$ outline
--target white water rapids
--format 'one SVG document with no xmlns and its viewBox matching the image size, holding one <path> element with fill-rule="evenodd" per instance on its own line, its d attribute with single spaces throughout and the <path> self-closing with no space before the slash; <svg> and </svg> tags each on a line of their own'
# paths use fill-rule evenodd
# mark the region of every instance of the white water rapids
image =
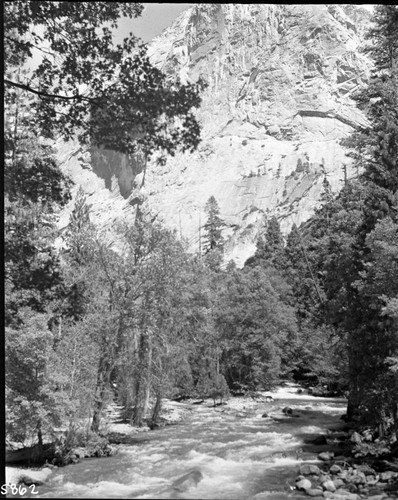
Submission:
<svg viewBox="0 0 398 500">
<path fill-rule="evenodd" d="M 305 461 L 314 462 L 317 454 L 295 452 L 302 446 L 305 438 L 314 437 L 341 423 L 339 418 L 345 411 L 346 401 L 339 398 L 318 398 L 303 394 L 297 394 L 297 386 L 289 385 L 272 393 L 274 401 L 270 403 L 249 401 L 239 408 L 234 407 L 233 399 L 225 406 L 214 407 L 197 405 L 183 423 L 137 435 L 135 445 L 119 445 L 117 454 L 109 458 L 85 459 L 80 463 L 56 469 L 46 484 L 37 488 L 39 493 L 35 498 L 172 498 L 280 500 L 303 498 L 301 494 L 291 489 L 298 471 L 299 464 Z M 200 471 L 200 482 L 186 485 L 184 491 L 179 491 L 172 486 L 174 482 L 191 471 Z M 288 405 L 298 417 L 285 417 L 280 410 Z M 261 418 L 265 412 L 276 418 Z"/>
</svg>

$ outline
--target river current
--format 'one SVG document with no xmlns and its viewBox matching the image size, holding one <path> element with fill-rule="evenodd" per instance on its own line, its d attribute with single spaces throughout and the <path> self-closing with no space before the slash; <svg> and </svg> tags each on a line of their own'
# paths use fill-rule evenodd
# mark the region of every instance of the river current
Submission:
<svg viewBox="0 0 398 500">
<path fill-rule="evenodd" d="M 303 497 L 292 489 L 299 465 L 304 462 L 314 463 L 316 455 L 301 450 L 304 440 L 325 432 L 341 423 L 340 416 L 345 412 L 346 401 L 340 398 L 317 398 L 309 395 L 297 394 L 297 387 L 290 385 L 271 393 L 274 399 L 271 403 L 255 402 L 232 411 L 229 405 L 216 407 L 197 405 L 182 423 L 145 433 L 138 433 L 134 445 L 118 445 L 118 452 L 112 457 L 97 459 L 85 459 L 80 463 L 56 469 L 46 484 L 37 488 L 40 493 L 35 498 L 176 498 L 223 499 L 284 500 Z M 189 482 L 179 489 L 172 485 L 187 473 L 197 474 L 201 480 Z M 280 411 L 287 406 L 293 409 L 293 416 L 286 416 Z M 275 417 L 269 418 L 263 417 L 264 412 Z"/>
</svg>

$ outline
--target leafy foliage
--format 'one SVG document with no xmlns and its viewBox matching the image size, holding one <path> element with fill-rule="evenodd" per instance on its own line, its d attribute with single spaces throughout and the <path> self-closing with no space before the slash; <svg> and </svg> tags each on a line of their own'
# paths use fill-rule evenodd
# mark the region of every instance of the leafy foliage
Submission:
<svg viewBox="0 0 398 500">
<path fill-rule="evenodd" d="M 36 126 L 41 135 L 50 138 L 59 133 L 67 140 L 77 135 L 84 144 L 90 141 L 126 153 L 141 151 L 148 157 L 158 149 L 173 155 L 178 148 L 191 150 L 197 147 L 199 139 L 199 127 L 192 110 L 200 104 L 199 92 L 204 86 L 203 82 L 183 84 L 173 81 L 150 63 L 145 47 L 131 34 L 120 44 L 114 45 L 112 32 L 121 16 L 136 17 L 144 10 L 142 4 L 117 2 L 103 2 L 96 4 L 89 2 L 16 1 L 5 3 L 4 15 L 5 49 L 5 73 L 6 103 L 11 101 L 14 89 L 18 89 L 26 95 L 33 95 L 39 97 L 32 104 L 35 114 Z M 13 69 L 30 62 L 40 54 L 41 60 L 28 76 L 17 72 Z"/>
</svg>

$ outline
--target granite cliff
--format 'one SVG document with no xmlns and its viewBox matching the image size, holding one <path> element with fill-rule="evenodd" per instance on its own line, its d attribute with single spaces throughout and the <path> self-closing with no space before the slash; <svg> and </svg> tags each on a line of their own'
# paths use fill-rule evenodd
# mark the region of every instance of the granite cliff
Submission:
<svg viewBox="0 0 398 500">
<path fill-rule="evenodd" d="M 88 195 L 92 206 L 93 220 L 111 235 L 114 221 L 134 217 L 136 205 L 151 212 L 189 241 L 192 249 L 199 248 L 199 226 L 205 219 L 204 207 L 208 198 L 213 194 L 220 205 L 221 217 L 225 220 L 226 260 L 233 258 L 240 267 L 254 251 L 257 238 L 264 231 L 268 217 L 276 214 L 286 235 L 294 221 L 297 225 L 308 219 L 319 204 L 325 178 L 335 193 L 340 189 L 345 179 L 358 175 L 339 141 L 366 121 L 351 98 L 352 93 L 366 81 L 370 63 L 357 51 L 371 15 L 359 6 L 343 5 L 197 4 L 179 16 L 174 24 L 153 41 L 149 48 L 151 60 L 165 72 L 180 77 L 181 81 L 195 81 L 200 75 L 208 82 L 201 108 L 196 111 L 202 126 L 202 141 L 196 153 L 176 155 L 163 166 L 149 165 L 143 182 L 142 164 L 138 161 L 110 151 L 98 150 L 87 151 L 58 142 L 59 156 L 64 169 L 72 175 L 77 189 L 81 185 Z M 66 225 L 73 201 L 61 217 L 61 225 Z"/>
</svg>

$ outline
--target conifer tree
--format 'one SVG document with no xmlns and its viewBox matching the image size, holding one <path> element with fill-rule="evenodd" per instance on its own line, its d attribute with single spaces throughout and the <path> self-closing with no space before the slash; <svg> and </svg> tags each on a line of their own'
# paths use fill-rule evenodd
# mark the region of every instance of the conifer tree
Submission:
<svg viewBox="0 0 398 500">
<path fill-rule="evenodd" d="M 212 250 L 218 249 L 218 250 L 222 251 L 224 242 L 222 235 L 222 229 L 225 224 L 223 220 L 219 217 L 220 211 L 217 201 L 214 196 L 210 196 L 205 206 L 205 210 L 207 214 L 207 220 L 203 227 L 204 227 L 205 231 L 205 254 Z"/>
<path fill-rule="evenodd" d="M 245 264 L 252 267 L 258 265 L 271 267 L 272 266 L 279 270 L 284 267 L 284 261 L 283 254 L 284 242 L 279 223 L 276 217 L 274 216 L 268 221 L 265 237 L 260 237 L 258 240 L 255 255 L 247 260 Z"/>
<path fill-rule="evenodd" d="M 371 44 L 366 50 L 372 56 L 374 65 L 368 85 L 356 94 L 359 107 L 366 113 L 370 125 L 353 134 L 345 143 L 352 148 L 352 156 L 361 173 L 356 181 L 350 181 L 337 198 L 324 206 L 314 218 L 313 235 L 317 234 L 318 271 L 322 273 L 324 289 L 327 297 L 326 315 L 333 324 L 348 334 L 349 371 L 350 387 L 348 414 L 351 418 L 356 414 L 365 422 L 383 427 L 392 418 L 396 418 L 397 396 L 388 360 L 397 354 L 398 344 L 393 309 L 389 308 L 396 298 L 398 292 L 394 284 L 398 282 L 398 272 L 393 255 L 397 255 L 398 173 L 398 84 L 397 76 L 398 7 L 394 5 L 380 5 L 375 8 L 374 25 L 368 36 Z M 322 217 L 328 213 L 329 225 L 322 224 Z M 382 270 L 389 267 L 389 279 Z"/>
</svg>

